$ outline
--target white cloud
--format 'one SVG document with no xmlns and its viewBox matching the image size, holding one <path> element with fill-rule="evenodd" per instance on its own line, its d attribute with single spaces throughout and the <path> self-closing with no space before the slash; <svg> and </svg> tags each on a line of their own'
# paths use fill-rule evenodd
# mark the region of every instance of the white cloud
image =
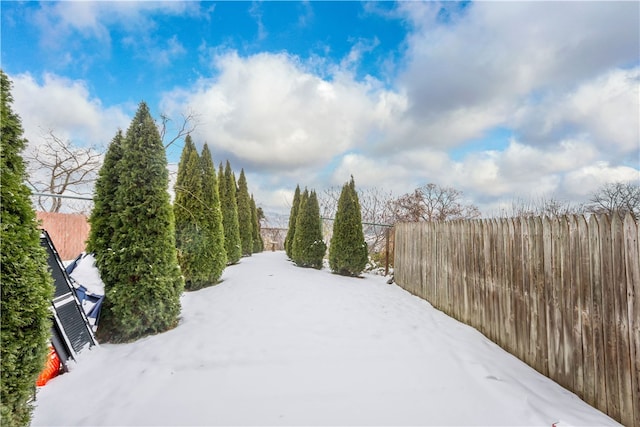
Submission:
<svg viewBox="0 0 640 427">
<path fill-rule="evenodd" d="M 148 62 L 163 67 L 168 67 L 172 65 L 173 61 L 178 61 L 186 55 L 187 51 L 183 44 L 178 40 L 177 34 L 165 40 L 154 41 L 146 37 L 142 39 L 134 36 L 126 38 L 123 42 L 128 45 L 136 51 L 138 57 L 143 58 Z"/>
<path fill-rule="evenodd" d="M 355 65 L 359 64 L 364 54 L 372 52 L 380 43 L 379 39 L 377 37 L 371 40 L 363 39 L 359 39 L 354 43 L 349 52 L 345 57 L 342 62 L 341 66 L 345 69 Z"/>
<path fill-rule="evenodd" d="M 616 182 L 634 182 L 640 186 L 640 170 L 629 166 L 613 166 L 603 161 L 599 161 L 592 164 L 570 171 L 565 178 L 564 183 L 564 187 L 568 193 L 586 198 L 592 194 L 605 183 Z"/>
<path fill-rule="evenodd" d="M 44 2 L 34 18 L 43 34 L 43 42 L 53 45 L 62 46 L 68 37 L 76 33 L 88 38 L 97 38 L 108 42 L 111 25 L 119 25 L 130 31 L 148 31 L 156 26 L 153 20 L 153 14 L 198 16 L 201 12 L 199 4 L 192 2 L 170 1 L 161 2 L 153 1 L 119 2 L 70 1 L 61 1 L 59 2 Z"/>
<path fill-rule="evenodd" d="M 373 82 L 357 82 L 347 74 L 336 75 L 333 80 L 322 79 L 308 70 L 302 61 L 290 55 L 262 53 L 248 57 L 241 57 L 234 51 L 215 56 L 215 63 L 218 73 L 215 78 L 201 79 L 195 87 L 178 89 L 164 95 L 161 109 L 173 114 L 188 110 L 198 111 L 205 120 L 197 129 L 197 138 L 208 143 L 212 148 L 232 155 L 243 163 L 262 169 L 279 171 L 321 166 L 336 156 L 365 145 L 375 132 L 396 121 L 392 118 L 404 109 L 402 96 L 383 90 Z"/>
<path fill-rule="evenodd" d="M 41 84 L 31 74 L 20 74 L 10 77 L 13 83 L 12 94 L 14 98 L 14 110 L 21 118 L 26 138 L 33 144 L 41 144 L 43 135 L 51 131 L 59 138 L 72 141 L 76 146 L 87 146 L 106 147 L 114 136 L 118 128 L 126 130 L 131 118 L 126 112 L 131 106 L 121 107 L 115 106 L 109 107 L 102 105 L 101 101 L 91 96 L 89 90 L 84 82 L 71 80 L 52 74 L 44 74 Z"/>
<path fill-rule="evenodd" d="M 515 116 L 519 127 L 523 132 L 524 137 L 545 145 L 557 139 L 573 133 L 586 134 L 608 157 L 632 154 L 637 158 L 640 147 L 640 66 L 632 69 L 614 69 L 584 82 L 572 91 L 550 95 L 536 103 L 524 106 Z"/>
<path fill-rule="evenodd" d="M 46 54 L 57 58 L 61 56 L 67 59 L 57 63 L 56 67 L 63 67 L 72 63 L 86 65 L 100 57 L 109 57 L 111 51 L 113 28 L 123 29 L 125 34 L 120 42 L 133 48 L 135 54 L 157 65 L 167 65 L 170 60 L 185 52 L 175 36 L 167 41 L 157 38 L 155 34 L 159 24 L 155 20 L 156 16 L 164 15 L 204 17 L 212 11 L 201 11 L 198 2 L 165 1 L 124 1 L 120 2 L 86 1 L 61 1 L 59 2 L 43 2 L 33 16 L 33 21 L 40 34 L 40 42 Z"/>
<path fill-rule="evenodd" d="M 454 186 L 475 197 L 477 201 L 513 200 L 517 198 L 534 198 L 542 195 L 558 197 L 576 202 L 585 201 L 586 197 L 606 182 L 636 180 L 640 179 L 640 169 L 629 166 L 614 166 L 601 160 L 603 156 L 593 144 L 584 140 L 565 140 L 553 147 L 536 147 L 513 140 L 504 151 L 488 151 L 470 154 L 460 161 L 455 163 L 453 176 L 455 176 Z"/>
<path fill-rule="evenodd" d="M 256 22 L 258 30 L 257 38 L 259 42 L 267 38 L 268 32 L 265 27 L 263 21 L 262 16 L 263 14 L 261 8 L 260 3 L 254 1 L 249 9 L 249 13 Z"/>
</svg>

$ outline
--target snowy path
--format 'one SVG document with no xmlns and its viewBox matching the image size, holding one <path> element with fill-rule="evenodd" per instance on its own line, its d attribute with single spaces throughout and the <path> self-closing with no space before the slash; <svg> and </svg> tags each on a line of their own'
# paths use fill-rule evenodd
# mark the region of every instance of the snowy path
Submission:
<svg viewBox="0 0 640 427">
<path fill-rule="evenodd" d="M 381 277 L 368 276 L 364 279 L 345 278 L 328 272 L 294 267 L 282 252 L 264 253 L 245 259 L 225 271 L 221 285 L 184 295 L 181 324 L 174 330 L 130 344 L 104 345 L 84 355 L 71 372 L 55 379 L 39 391 L 32 426 L 73 425 L 513 425 L 618 425 L 607 417 L 494 345 L 478 332 L 450 318 Z"/>
</svg>

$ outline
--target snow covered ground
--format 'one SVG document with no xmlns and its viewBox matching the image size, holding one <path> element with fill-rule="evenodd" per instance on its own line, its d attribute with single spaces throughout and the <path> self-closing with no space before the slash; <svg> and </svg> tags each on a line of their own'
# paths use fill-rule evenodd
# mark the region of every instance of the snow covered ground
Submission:
<svg viewBox="0 0 640 427">
<path fill-rule="evenodd" d="M 53 380 L 38 391 L 33 426 L 116 425 L 120 426 L 255 425 L 473 425 L 599 426 L 619 424 L 490 342 L 483 335 L 435 310 L 431 305 L 374 275 L 359 279 L 332 275 L 329 271 L 297 268 L 287 261 L 284 252 L 266 252 L 242 259 L 240 264 L 226 269 L 221 285 L 184 295 L 181 322 L 174 330 L 129 344 L 104 345 L 84 353 L 71 372 Z"/>
</svg>

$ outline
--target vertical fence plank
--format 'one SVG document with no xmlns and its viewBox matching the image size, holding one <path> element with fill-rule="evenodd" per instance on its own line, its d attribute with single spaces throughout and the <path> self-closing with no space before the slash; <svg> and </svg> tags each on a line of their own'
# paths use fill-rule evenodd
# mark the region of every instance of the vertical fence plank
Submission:
<svg viewBox="0 0 640 427">
<path fill-rule="evenodd" d="M 549 375 L 548 360 L 548 354 L 547 335 L 548 331 L 546 314 L 548 306 L 545 291 L 545 275 L 544 234 L 542 218 L 538 217 L 532 220 L 532 224 L 535 231 L 532 241 L 532 254 L 535 260 L 532 264 L 532 291 L 535 290 L 535 296 L 534 301 L 535 307 L 533 313 L 535 321 L 535 342 L 531 344 L 535 346 L 535 358 L 537 362 L 535 368 L 545 375 Z"/>
<path fill-rule="evenodd" d="M 509 352 L 514 355 L 518 355 L 518 345 L 516 339 L 516 315 L 515 311 L 516 287 L 515 267 L 517 255 L 516 242 L 517 239 L 514 224 L 512 219 L 505 219 L 505 231 L 506 231 L 504 243 L 505 243 L 505 277 L 507 281 L 504 282 L 505 308 L 507 312 L 507 318 L 509 319 L 507 333 L 507 339 Z"/>
<path fill-rule="evenodd" d="M 501 279 L 501 266 L 500 260 L 503 255 L 502 246 L 502 242 L 498 237 L 502 231 L 500 223 L 498 220 L 492 220 L 491 240 L 492 250 L 492 274 L 491 289 L 492 313 L 494 328 L 495 343 L 503 342 L 504 335 L 503 333 L 504 327 L 503 314 L 501 309 L 500 300 L 500 288 L 499 283 Z"/>
<path fill-rule="evenodd" d="M 481 332 L 488 336 L 487 331 L 487 307 L 486 303 L 487 281 L 486 283 L 487 273 L 486 246 L 485 239 L 484 241 L 486 223 L 483 221 L 478 221 L 478 228 L 476 231 L 476 253 L 478 257 L 478 287 L 477 291 L 478 307 L 478 322 Z"/>
<path fill-rule="evenodd" d="M 404 276 L 406 269 L 404 264 L 411 261 L 405 255 L 403 249 L 403 245 L 405 237 L 408 233 L 405 233 L 404 230 L 405 224 L 401 223 L 395 225 L 395 235 L 394 240 L 395 244 L 394 251 L 394 278 L 395 282 L 401 286 L 404 286 L 406 283 Z"/>
<path fill-rule="evenodd" d="M 556 285 L 554 276 L 556 265 L 554 259 L 554 246 L 553 241 L 555 238 L 553 227 L 553 220 L 544 217 L 543 221 L 544 243 L 544 264 L 545 286 L 546 310 L 547 338 L 548 360 L 548 373 L 550 378 L 555 379 L 558 375 L 558 367 L 556 354 L 559 343 L 559 336 L 560 326 L 557 321 L 556 315 L 557 297 L 554 289 Z"/>
<path fill-rule="evenodd" d="M 430 258 L 430 264 L 429 279 L 432 284 L 432 291 L 434 295 L 434 299 L 430 301 L 436 306 L 439 307 L 441 306 L 441 297 L 439 289 L 439 284 L 437 280 L 438 260 L 437 237 L 435 230 L 435 226 L 432 222 L 428 222 L 427 227 L 428 233 L 430 237 L 429 247 L 430 253 L 429 260 Z"/>
<path fill-rule="evenodd" d="M 447 262 L 449 271 L 451 296 L 451 309 L 450 307 L 451 316 L 460 320 L 460 303 L 461 299 L 459 282 L 461 274 L 459 266 L 459 259 L 460 250 L 458 242 L 459 236 L 457 230 L 456 223 L 452 222 L 447 222 L 447 228 L 449 233 L 449 237 L 447 240 L 447 245 L 449 254 Z"/>
<path fill-rule="evenodd" d="M 446 229 L 439 224 L 437 224 L 437 229 L 436 233 L 437 237 L 437 248 L 438 258 L 437 262 L 438 268 L 436 278 L 440 295 L 440 309 L 446 313 L 448 313 L 448 302 L 449 296 L 447 280 L 447 268 L 443 265 L 446 261 L 446 249 L 443 243 L 446 239 L 445 230 Z"/>
<path fill-rule="evenodd" d="M 626 284 L 627 288 L 627 310 L 629 322 L 629 332 L 631 371 L 631 400 L 633 403 L 633 421 L 629 424 L 640 427 L 640 303 L 638 299 L 640 295 L 640 228 L 633 218 L 631 214 L 627 214 L 624 220 L 624 233 Z"/>
<path fill-rule="evenodd" d="M 533 367 L 533 362 L 531 342 L 531 325 L 532 321 L 531 314 L 531 300 L 532 296 L 530 287 L 531 285 L 531 266 L 532 262 L 531 249 L 531 240 L 529 222 L 529 218 L 522 218 L 520 222 L 520 232 L 522 244 L 521 281 L 522 279 L 522 304 L 520 310 L 520 324 L 522 336 L 518 336 L 518 340 L 522 343 L 522 360 Z"/>
<path fill-rule="evenodd" d="M 522 229 L 522 222 L 520 218 L 515 218 L 508 221 L 512 224 L 513 234 L 512 275 L 512 294 L 511 298 L 512 302 L 512 316 L 514 320 L 513 338 L 515 354 L 520 360 L 525 360 L 524 342 L 527 341 L 528 331 L 526 320 L 524 314 L 524 300 L 525 296 L 523 271 L 525 262 L 524 255 Z"/>
<path fill-rule="evenodd" d="M 631 380 L 631 371 L 628 310 L 627 296 L 625 251 L 624 230 L 623 222 L 619 215 L 614 214 L 611 220 L 612 252 L 612 260 L 614 309 L 614 329 L 617 341 L 616 365 L 618 369 L 618 378 L 620 405 L 620 419 L 623 425 L 631 425 L 633 421 L 633 404 L 631 400 L 632 391 Z"/>
<path fill-rule="evenodd" d="M 464 248 L 462 245 L 464 228 L 463 227 L 463 221 L 455 221 L 453 224 L 456 231 L 456 237 L 453 242 L 457 247 L 456 256 L 454 262 L 455 268 L 458 272 L 457 283 L 457 293 L 459 297 L 458 304 L 458 318 L 462 320 L 465 324 L 469 322 L 466 316 L 466 293 L 465 288 L 466 260 L 464 252 Z"/>
<path fill-rule="evenodd" d="M 583 216 L 576 217 L 580 250 L 577 261 L 579 280 L 578 285 L 580 289 L 579 294 L 581 311 L 580 316 L 580 320 L 582 339 L 583 369 L 583 393 L 582 398 L 591 405 L 595 407 L 595 361 L 593 327 L 593 310 L 592 279 L 590 271 L 590 252 L 589 231 L 587 223 Z"/>
<path fill-rule="evenodd" d="M 615 311 L 615 291 L 613 265 L 613 260 L 611 246 L 612 239 L 611 230 L 611 223 L 608 217 L 604 216 L 599 216 L 599 220 L 602 250 L 601 256 L 602 260 L 601 268 L 603 289 L 602 288 L 603 306 L 603 326 L 605 349 L 604 353 L 605 357 L 605 372 L 607 404 L 607 412 L 617 419 L 620 419 L 619 384 L 616 364 L 617 350 Z"/>
<path fill-rule="evenodd" d="M 446 250 L 445 253 L 445 263 L 447 266 L 447 279 L 449 295 L 448 306 L 448 312 L 452 317 L 456 318 L 456 306 L 459 300 L 456 285 L 456 273 L 453 268 L 452 261 L 455 257 L 454 230 L 451 222 L 444 222 L 447 236 L 445 243 Z"/>
<path fill-rule="evenodd" d="M 472 298 L 471 294 L 473 290 L 473 274 L 471 270 L 472 245 L 473 241 L 470 237 L 469 228 L 470 221 L 460 221 L 458 225 L 460 230 L 460 247 L 461 251 L 460 258 L 461 262 L 462 280 L 460 284 L 462 288 L 463 310 L 462 317 L 467 325 L 471 323 L 471 304 Z"/>
<path fill-rule="evenodd" d="M 605 347 L 604 316 L 602 267 L 602 240 L 600 230 L 604 225 L 601 224 L 596 215 L 592 215 L 589 221 L 589 233 L 591 260 L 592 292 L 593 314 L 593 337 L 594 343 L 593 347 L 595 362 L 595 395 L 596 407 L 602 411 L 607 412 L 607 398 L 606 400 L 607 389 L 605 365 Z"/>
<path fill-rule="evenodd" d="M 415 229 L 415 233 L 414 238 L 417 244 L 417 251 L 418 257 L 415 262 L 417 271 L 416 272 L 417 275 L 416 280 L 416 296 L 422 298 L 426 298 L 425 292 L 424 273 L 424 262 L 426 255 L 426 249 L 423 244 L 423 235 L 424 229 L 423 224 L 419 223 Z"/>
<path fill-rule="evenodd" d="M 495 280 L 497 307 L 498 312 L 496 321 L 498 322 L 498 341 L 495 342 L 507 349 L 506 345 L 508 332 L 508 311 L 507 313 L 504 306 L 506 297 L 504 296 L 505 270 L 506 272 L 505 263 L 501 261 L 506 259 L 505 249 L 505 235 L 504 222 L 499 219 L 495 222 L 497 227 L 495 236 L 496 242 L 496 282 Z"/>
<path fill-rule="evenodd" d="M 427 301 L 433 302 L 435 299 L 435 284 L 432 277 L 433 270 L 436 266 L 434 262 L 432 249 L 430 243 L 433 239 L 431 233 L 430 223 L 426 222 L 422 224 L 423 234 L 422 244 L 425 249 L 424 258 L 424 278 L 425 292 Z"/>
<path fill-rule="evenodd" d="M 572 270 L 573 256 L 570 236 L 569 223 L 567 217 L 558 217 L 559 231 L 558 241 L 560 249 L 561 297 L 560 315 L 562 319 L 562 342 L 560 346 L 561 351 L 562 369 L 562 376 L 563 386 L 572 390 L 574 389 L 574 378 L 573 371 L 576 367 L 574 364 L 575 344 L 573 340 L 574 336 L 573 331 L 573 322 L 572 279 L 573 272 Z"/>
<path fill-rule="evenodd" d="M 483 252 L 485 264 L 484 274 L 483 307 L 483 314 L 484 332 L 491 340 L 495 342 L 495 323 L 493 320 L 493 313 L 494 307 L 491 292 L 491 283 L 493 279 L 492 266 L 492 248 L 491 244 L 492 232 L 492 221 L 487 219 L 482 220 L 483 228 L 482 232 L 483 246 Z"/>
<path fill-rule="evenodd" d="M 482 261 L 483 250 L 481 241 L 482 231 L 481 222 L 478 220 L 474 220 L 470 225 L 470 239 L 472 243 L 471 248 L 471 269 L 470 273 L 472 278 L 472 299 L 471 303 L 472 317 L 472 322 L 478 330 L 482 330 L 482 321 L 480 308 L 482 281 L 481 277 L 484 277 L 484 265 Z"/>
<path fill-rule="evenodd" d="M 581 319 L 582 307 L 580 284 L 582 280 L 580 268 L 580 244 L 578 223 L 575 215 L 565 217 L 568 222 L 569 255 L 568 259 L 569 263 L 567 266 L 571 273 L 570 288 L 567 300 L 571 318 L 570 340 L 573 346 L 570 358 L 569 374 L 573 373 L 572 384 L 572 389 L 579 397 L 584 398 L 584 379 L 582 329 L 582 323 Z"/>
</svg>

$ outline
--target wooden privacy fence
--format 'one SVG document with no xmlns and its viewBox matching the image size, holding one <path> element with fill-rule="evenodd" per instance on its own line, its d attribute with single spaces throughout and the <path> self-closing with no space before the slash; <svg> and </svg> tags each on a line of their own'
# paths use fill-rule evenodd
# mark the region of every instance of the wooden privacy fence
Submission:
<svg viewBox="0 0 640 427">
<path fill-rule="evenodd" d="M 583 217 L 492 219 L 444 222 L 403 223 L 396 226 L 395 281 L 406 290 L 428 301 L 435 307 L 477 329 L 506 350 L 626 426 L 640 427 L 640 301 L 640 249 L 638 224 L 629 214 L 625 218 L 593 215 L 587 219 Z"/>
<path fill-rule="evenodd" d="M 81 214 L 58 213 L 52 212 L 40 212 L 37 213 L 37 218 L 41 223 L 40 227 L 46 230 L 49 234 L 59 254 L 63 261 L 72 260 L 74 259 L 85 250 L 90 228 L 87 217 Z"/>
</svg>

